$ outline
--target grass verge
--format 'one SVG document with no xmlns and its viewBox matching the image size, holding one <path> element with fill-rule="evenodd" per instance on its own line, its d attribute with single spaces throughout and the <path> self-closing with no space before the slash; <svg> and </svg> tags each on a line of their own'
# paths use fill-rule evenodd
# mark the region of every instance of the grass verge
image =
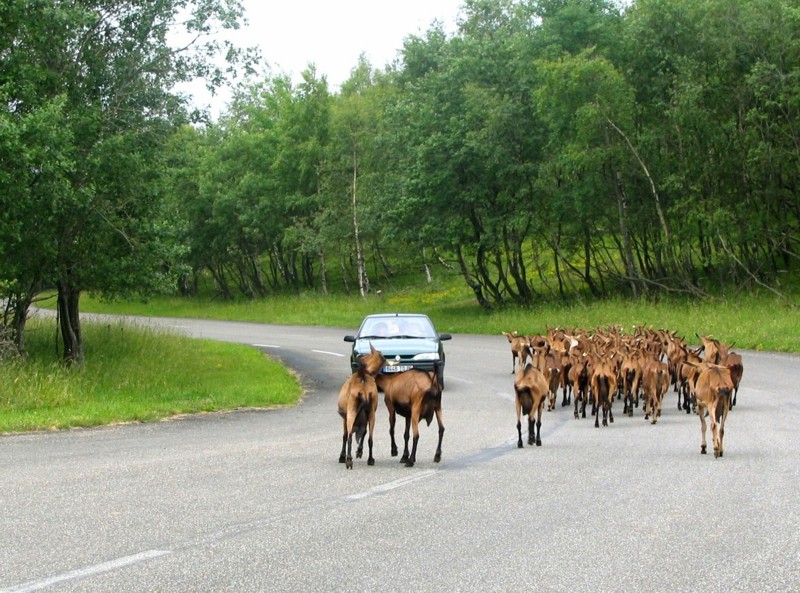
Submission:
<svg viewBox="0 0 800 593">
<path fill-rule="evenodd" d="M 260 408 L 295 404 L 301 394 L 299 383 L 285 368 L 251 347 L 175 336 L 165 332 L 139 328 L 129 324 L 83 324 L 87 360 L 81 369 L 67 369 L 60 364 L 53 345 L 54 322 L 31 320 L 27 333 L 27 358 L 0 362 L 0 384 L 5 385 L 0 395 L 0 433 L 96 426 L 115 423 L 153 421 L 176 415 L 254 407 Z"/>
<path fill-rule="evenodd" d="M 673 330 L 690 341 L 697 341 L 695 334 L 709 335 L 741 349 L 800 352 L 800 311 L 795 303 L 800 302 L 797 297 L 781 298 L 767 292 L 703 300 L 686 298 L 662 299 L 658 301 L 613 298 L 589 302 L 577 300 L 568 304 L 544 303 L 530 307 L 510 307 L 486 311 L 461 292 L 451 288 L 397 293 L 382 296 L 372 295 L 367 298 L 305 294 L 294 296 L 276 296 L 261 300 L 221 302 L 205 298 L 185 299 L 174 297 L 153 299 L 147 302 L 104 302 L 85 295 L 81 301 L 82 311 L 125 314 L 230 320 L 299 325 L 316 325 L 356 329 L 365 314 L 381 312 L 424 312 L 430 315 L 440 332 L 490 334 L 514 330 L 524 333 L 541 333 L 548 327 L 582 328 L 589 329 L 617 324 L 628 329 L 638 324 Z"/>
</svg>

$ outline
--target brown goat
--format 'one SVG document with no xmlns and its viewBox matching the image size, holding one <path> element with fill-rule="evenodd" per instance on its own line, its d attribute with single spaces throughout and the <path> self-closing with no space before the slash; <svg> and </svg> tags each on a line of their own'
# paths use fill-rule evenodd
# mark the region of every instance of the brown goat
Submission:
<svg viewBox="0 0 800 593">
<path fill-rule="evenodd" d="M 518 438 L 518 447 L 523 448 L 521 425 L 521 415 L 525 414 L 528 418 L 528 445 L 542 446 L 540 433 L 543 404 L 549 392 L 549 386 L 544 374 L 529 362 L 525 368 L 518 371 L 514 382 Z"/>
<path fill-rule="evenodd" d="M 670 375 L 671 382 L 674 386 L 674 391 L 678 392 L 680 388 L 680 381 L 679 370 L 682 362 L 686 357 L 687 346 L 684 339 L 676 336 L 674 332 L 668 332 L 665 330 L 661 330 L 660 337 L 665 349 Z"/>
<path fill-rule="evenodd" d="M 720 362 L 721 365 L 726 367 L 729 369 L 734 388 L 734 392 L 730 407 L 736 406 L 739 386 L 743 375 L 743 363 L 741 355 L 735 352 L 727 352 L 724 358 Z"/>
<path fill-rule="evenodd" d="M 677 373 L 679 382 L 678 399 L 678 410 L 684 409 L 688 415 L 696 408 L 696 404 L 692 399 L 693 386 L 694 386 L 696 379 L 698 365 L 702 362 L 698 352 L 683 345 L 682 350 L 683 356 L 677 369 Z M 681 403 L 681 397 L 683 397 L 683 403 Z"/>
<path fill-rule="evenodd" d="M 741 355 L 730 350 L 733 345 L 718 343 L 718 364 L 727 367 L 730 371 L 734 387 L 734 394 L 731 403 L 731 408 L 735 406 L 737 398 L 739 386 L 743 375 L 743 363 Z"/>
<path fill-rule="evenodd" d="M 702 363 L 698 368 L 698 374 L 694 389 L 697 402 L 697 410 L 701 423 L 701 454 L 706 454 L 706 415 L 710 419 L 712 438 L 715 458 L 723 456 L 724 425 L 730 407 L 733 382 L 728 368 L 710 363 Z"/>
<path fill-rule="evenodd" d="M 597 358 L 593 363 L 593 370 L 591 382 L 591 387 L 594 399 L 595 419 L 595 427 L 599 427 L 599 422 L 600 410 L 602 407 L 603 418 L 602 422 L 603 426 L 608 426 L 608 424 L 614 422 L 612 410 L 613 399 L 617 391 L 617 375 L 614 361 L 608 358 Z"/>
<path fill-rule="evenodd" d="M 512 374 L 516 372 L 518 368 L 523 368 L 530 353 L 529 343 L 527 338 L 519 335 L 516 331 L 512 332 L 502 332 L 502 335 L 505 335 L 511 345 L 512 359 Z"/>
<path fill-rule="evenodd" d="M 588 400 L 589 390 L 589 386 L 591 378 L 591 362 L 587 353 L 571 356 L 571 365 L 568 374 L 568 379 L 572 387 L 574 399 L 574 418 L 578 420 L 579 416 L 586 419 L 586 407 Z"/>
<path fill-rule="evenodd" d="M 400 461 L 410 468 L 415 464 L 419 433 L 419 422 L 423 418 L 429 426 L 435 414 L 438 425 L 438 443 L 433 461 L 438 463 L 441 459 L 441 447 L 445 429 L 442 416 L 441 397 L 442 391 L 437 378 L 437 369 L 431 372 L 414 369 L 400 373 L 378 374 L 376 378 L 378 387 L 384 394 L 384 400 L 389 414 L 391 453 L 393 457 L 399 455 L 395 437 L 396 414 L 400 414 L 406 420 L 404 434 L 404 451 Z M 409 445 L 410 429 L 413 433 L 413 444 L 409 454 Z"/>
<path fill-rule="evenodd" d="M 633 415 L 633 410 L 634 406 L 638 408 L 639 402 L 639 393 L 641 386 L 643 370 L 643 362 L 637 350 L 629 350 L 624 352 L 620 367 L 619 376 L 621 380 L 624 399 L 624 405 L 623 414 L 627 414 L 631 418 Z"/>
<path fill-rule="evenodd" d="M 719 340 L 706 336 L 695 335 L 701 340 L 701 345 L 700 350 L 704 352 L 704 357 L 705 361 L 715 364 L 719 364 L 721 352 L 721 345 Z"/>
<path fill-rule="evenodd" d="M 528 336 L 529 352 L 533 366 L 543 372 L 545 371 L 545 357 L 549 351 L 549 342 L 545 336 L 536 334 Z"/>
<path fill-rule="evenodd" d="M 558 391 L 561 381 L 562 370 L 561 361 L 561 356 L 551 351 L 544 356 L 544 374 L 547 381 L 549 390 L 548 397 L 548 403 L 547 410 L 551 411 L 555 410 Z"/>
<path fill-rule="evenodd" d="M 373 437 L 378 397 L 377 385 L 373 375 L 387 362 L 380 352 L 371 347 L 371 354 L 359 357 L 359 364 L 357 369 L 345 382 L 340 391 L 338 399 L 338 412 L 343 420 L 343 428 L 342 447 L 339 459 L 339 463 L 344 463 L 347 469 L 353 469 L 352 445 L 353 435 L 355 434 L 357 445 L 356 458 L 362 458 L 364 439 L 368 429 L 369 433 L 368 442 L 369 453 L 367 464 L 374 465 L 375 461 L 373 455 Z"/>
<path fill-rule="evenodd" d="M 658 418 L 661 414 L 661 408 L 663 397 L 669 386 L 670 380 L 670 376 L 668 364 L 659 360 L 650 359 L 645 362 L 643 370 L 642 383 L 645 402 L 645 420 L 651 417 L 651 423 L 656 424 Z"/>
</svg>

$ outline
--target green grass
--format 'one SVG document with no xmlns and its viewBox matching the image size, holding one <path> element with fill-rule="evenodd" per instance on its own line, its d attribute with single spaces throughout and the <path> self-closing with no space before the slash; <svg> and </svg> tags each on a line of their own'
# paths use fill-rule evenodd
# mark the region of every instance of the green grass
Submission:
<svg viewBox="0 0 800 593">
<path fill-rule="evenodd" d="M 82 311 L 193 318 L 207 318 L 296 325 L 318 325 L 356 329 L 365 314 L 380 312 L 424 312 L 430 315 L 440 332 L 491 334 L 514 330 L 524 333 L 544 332 L 548 326 L 592 328 L 619 325 L 628 329 L 635 325 L 644 325 L 673 330 L 689 340 L 696 340 L 695 334 L 709 335 L 742 349 L 800 352 L 800 311 L 797 297 L 781 298 L 766 292 L 704 300 L 685 298 L 663 298 L 656 302 L 644 299 L 634 300 L 618 298 L 595 301 L 578 301 L 568 304 L 545 303 L 528 308 L 510 307 L 488 311 L 481 309 L 466 292 L 455 287 L 433 289 L 400 291 L 382 296 L 328 296 L 309 294 L 293 296 L 277 296 L 257 301 L 221 302 L 206 298 L 182 299 L 174 297 L 153 299 L 148 302 L 103 302 L 86 295 L 81 301 Z"/>
<path fill-rule="evenodd" d="M 251 347 L 175 336 L 126 324 L 83 324 L 86 361 L 81 368 L 66 368 L 58 362 L 54 347 L 55 324 L 51 322 L 31 321 L 27 334 L 28 357 L 0 363 L 0 380 L 4 387 L 0 395 L 0 433 L 93 426 L 113 423 L 154 421 L 175 415 L 253 407 L 268 407 L 295 404 L 302 392 L 297 380 L 279 364 Z"/>
</svg>

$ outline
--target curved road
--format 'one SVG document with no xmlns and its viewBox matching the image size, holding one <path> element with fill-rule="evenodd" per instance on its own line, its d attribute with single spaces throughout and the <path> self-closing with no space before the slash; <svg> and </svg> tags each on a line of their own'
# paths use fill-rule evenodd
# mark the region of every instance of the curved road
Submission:
<svg viewBox="0 0 800 593">
<path fill-rule="evenodd" d="M 654 427 L 642 419 L 641 410 L 628 419 L 615 401 L 616 421 L 610 427 L 595 429 L 592 420 L 574 420 L 568 408 L 546 413 L 542 427 L 543 446 L 517 449 L 510 351 L 505 337 L 456 335 L 448 344 L 447 386 L 443 399 L 445 427 L 442 463 L 433 464 L 436 428 L 422 426 L 417 465 L 408 469 L 389 456 L 387 412 L 381 402 L 377 420 L 374 468 L 360 458 L 351 472 L 337 462 L 342 437 L 335 396 L 348 374 L 348 347 L 341 337 L 355 329 L 309 328 L 206 321 L 142 319 L 142 323 L 165 323 L 193 336 L 255 345 L 299 372 L 308 392 L 297 408 L 202 415 L 149 424 L 0 437 L 0 593 L 38 591 L 70 592 L 425 591 L 656 592 L 792 592 L 800 590 L 800 455 L 797 387 L 800 383 L 800 356 L 744 352 L 745 373 L 738 404 L 728 418 L 724 459 L 699 455 L 699 419 L 678 411 L 670 390 L 661 420 Z"/>
</svg>

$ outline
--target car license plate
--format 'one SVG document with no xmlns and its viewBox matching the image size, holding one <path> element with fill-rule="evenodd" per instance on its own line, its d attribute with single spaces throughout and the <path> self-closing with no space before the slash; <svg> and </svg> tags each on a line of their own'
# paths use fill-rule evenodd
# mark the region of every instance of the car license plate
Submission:
<svg viewBox="0 0 800 593">
<path fill-rule="evenodd" d="M 404 372 L 412 369 L 414 367 L 411 365 L 389 365 L 383 367 L 382 371 L 384 374 Z"/>
</svg>

